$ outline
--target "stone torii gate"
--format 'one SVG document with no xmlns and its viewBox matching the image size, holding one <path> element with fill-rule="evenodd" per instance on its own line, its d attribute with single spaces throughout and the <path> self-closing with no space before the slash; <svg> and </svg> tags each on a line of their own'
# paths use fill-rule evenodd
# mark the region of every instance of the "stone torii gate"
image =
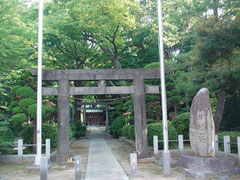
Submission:
<svg viewBox="0 0 240 180">
<path fill-rule="evenodd" d="M 159 69 L 157 68 L 155 69 L 110 69 L 74 70 L 43 70 L 43 80 L 48 81 L 58 81 L 58 87 L 43 88 L 43 95 L 49 96 L 50 95 L 58 96 L 58 134 L 57 153 L 54 159 L 59 162 L 64 162 L 68 161 L 70 155 L 69 144 L 69 95 L 92 95 L 127 94 L 134 94 L 134 120 L 135 128 L 136 150 L 139 158 L 144 158 L 149 156 L 147 133 L 146 123 L 146 119 L 145 94 L 159 94 L 159 86 L 144 86 L 144 80 L 159 79 L 160 77 Z M 75 80 L 88 81 L 98 81 L 98 87 L 70 87 L 69 81 L 77 81 Z M 133 80 L 133 86 L 106 86 L 106 82 L 111 80 L 117 80 L 121 81 L 126 80 Z M 30 68 L 32 75 L 37 76 L 37 69 Z"/>
</svg>

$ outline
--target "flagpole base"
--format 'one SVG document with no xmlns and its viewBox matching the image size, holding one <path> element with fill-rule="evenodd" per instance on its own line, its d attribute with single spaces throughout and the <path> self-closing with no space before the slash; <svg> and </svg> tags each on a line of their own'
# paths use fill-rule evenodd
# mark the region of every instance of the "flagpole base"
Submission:
<svg viewBox="0 0 240 180">
<path fill-rule="evenodd" d="M 163 157 L 163 174 L 166 175 L 170 175 L 171 174 L 171 170 L 170 161 L 171 160 L 170 151 L 163 151 L 162 155 Z"/>
</svg>

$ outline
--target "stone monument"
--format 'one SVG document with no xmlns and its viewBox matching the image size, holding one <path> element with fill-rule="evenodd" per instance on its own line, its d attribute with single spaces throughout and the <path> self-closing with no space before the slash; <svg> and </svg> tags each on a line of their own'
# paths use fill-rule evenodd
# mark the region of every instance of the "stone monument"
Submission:
<svg viewBox="0 0 240 180">
<path fill-rule="evenodd" d="M 214 142 L 215 130 L 212 112 L 210 104 L 210 100 L 209 91 L 205 88 L 203 88 L 197 93 L 192 102 L 192 104 L 190 112 L 190 125 L 189 134 L 191 146 L 191 148 L 193 152 L 196 156 L 205 157 L 214 157 L 215 155 Z"/>
<path fill-rule="evenodd" d="M 183 155 L 179 157 L 177 164 L 184 169 L 187 176 L 193 178 L 208 179 L 220 177 L 223 177 L 228 180 L 230 176 L 235 175 L 240 173 L 239 163 L 236 159 L 229 157 L 225 157 L 215 156 L 214 141 L 215 131 L 213 118 L 210 103 L 210 99 L 209 92 L 206 88 L 202 88 L 196 95 L 193 99 L 190 112 L 190 123 L 189 128 L 190 126 L 189 132 L 190 142 L 193 155 Z"/>
</svg>

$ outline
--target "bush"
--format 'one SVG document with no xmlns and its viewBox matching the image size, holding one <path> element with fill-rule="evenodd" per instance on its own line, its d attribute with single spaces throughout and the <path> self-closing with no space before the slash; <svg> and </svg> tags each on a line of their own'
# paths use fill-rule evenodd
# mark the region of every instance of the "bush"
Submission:
<svg viewBox="0 0 240 180">
<path fill-rule="evenodd" d="M 1 121 L 0 122 L 0 154 L 5 154 L 11 151 L 12 150 L 12 146 L 14 142 L 14 135 L 10 128 L 8 128 L 8 123 Z"/>
<path fill-rule="evenodd" d="M 45 144 L 45 139 L 51 139 L 51 147 L 53 148 L 57 146 L 57 127 L 50 124 L 44 123 L 42 125 L 42 143 Z M 33 142 L 33 126 L 25 126 L 23 129 L 22 137 L 25 144 L 26 143 L 32 144 Z"/>
<path fill-rule="evenodd" d="M 29 106 L 28 111 L 29 115 L 33 118 L 36 118 L 37 114 L 37 104 L 33 104 Z M 42 116 L 44 117 L 46 113 L 45 108 L 45 106 L 42 106 Z"/>
<path fill-rule="evenodd" d="M 147 124 L 156 123 L 156 120 L 152 119 L 146 119 L 146 122 Z"/>
<path fill-rule="evenodd" d="M 131 140 L 135 140 L 135 129 L 134 125 L 130 125 L 129 131 L 129 135 Z"/>
<path fill-rule="evenodd" d="M 80 122 L 82 121 L 77 121 L 75 122 L 74 123 L 74 128 L 75 126 L 74 130 L 75 128 L 74 135 L 77 139 L 78 138 L 82 136 L 85 136 L 86 134 L 86 127 Z"/>
<path fill-rule="evenodd" d="M 17 106 L 18 107 L 14 107 L 12 110 L 13 115 L 14 114 L 23 113 L 24 111 L 21 107 Z"/>
<path fill-rule="evenodd" d="M 233 95 L 235 96 L 228 97 L 226 100 L 224 108 L 224 111 L 221 124 L 220 127 L 221 131 L 233 131 L 240 130 L 240 95 Z"/>
<path fill-rule="evenodd" d="M 184 113 L 179 115 L 171 121 L 172 125 L 176 128 L 178 134 L 182 134 L 184 137 L 184 139 L 188 139 L 189 137 L 189 123 L 190 113 L 188 112 Z"/>
<path fill-rule="evenodd" d="M 27 108 L 31 105 L 35 103 L 35 101 L 33 99 L 29 98 L 27 99 L 23 99 L 19 101 L 19 106 L 23 108 Z"/>
<path fill-rule="evenodd" d="M 110 129 L 111 133 L 115 136 L 113 137 L 117 137 L 120 136 L 122 132 L 121 131 L 123 130 L 121 130 L 124 125 L 125 125 L 124 118 L 125 117 L 119 117 L 115 119 L 112 123 L 110 127 Z"/>
<path fill-rule="evenodd" d="M 11 121 L 11 129 L 14 133 L 16 136 L 20 134 L 19 133 L 23 132 L 22 131 L 22 126 L 23 122 L 27 121 L 27 117 L 25 113 L 19 113 L 14 115 L 13 114 Z"/>
<path fill-rule="evenodd" d="M 159 141 L 160 140 L 163 140 L 163 131 L 162 122 L 160 123 L 152 123 L 147 125 L 148 135 L 148 141 L 149 145 L 153 146 L 153 136 L 158 136 Z M 169 140 L 176 140 L 177 138 L 177 132 L 174 126 L 170 123 L 168 123 L 168 134 Z M 176 143 L 169 143 L 169 147 L 175 147 L 176 145 Z M 163 143 L 159 143 L 159 148 L 163 148 Z"/>
<path fill-rule="evenodd" d="M 20 87 L 16 90 L 16 94 L 21 96 L 22 98 L 26 98 L 33 97 L 34 96 L 34 92 L 32 88 L 25 86 L 24 87 Z"/>
<path fill-rule="evenodd" d="M 124 127 L 123 125 L 122 132 L 122 136 L 123 136 L 129 139 L 130 137 L 130 125 L 125 125 Z"/>
<path fill-rule="evenodd" d="M 237 137 L 240 136 L 240 132 L 220 132 L 222 133 L 218 133 L 218 137 L 219 141 L 223 141 L 221 142 L 219 142 L 219 149 L 222 151 L 224 151 L 224 145 L 223 140 L 224 142 L 224 136 L 230 136 L 230 142 L 235 144 L 231 144 L 231 151 L 232 153 L 236 153 L 238 152 L 237 147 Z"/>
</svg>

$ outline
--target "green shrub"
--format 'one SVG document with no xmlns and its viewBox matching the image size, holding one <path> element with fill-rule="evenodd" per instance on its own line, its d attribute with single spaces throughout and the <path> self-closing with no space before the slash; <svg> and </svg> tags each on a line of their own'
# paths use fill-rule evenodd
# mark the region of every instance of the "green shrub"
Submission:
<svg viewBox="0 0 240 180">
<path fill-rule="evenodd" d="M 129 131 L 129 135 L 131 140 L 135 140 L 135 129 L 134 125 L 130 125 Z"/>
<path fill-rule="evenodd" d="M 18 107 L 14 107 L 12 110 L 13 115 L 14 114 L 23 113 L 24 111 L 21 107 L 17 106 Z"/>
<path fill-rule="evenodd" d="M 156 123 L 156 120 L 152 119 L 146 119 L 146 122 L 147 124 Z"/>
<path fill-rule="evenodd" d="M 33 104 L 29 106 L 28 111 L 29 115 L 33 118 L 36 118 L 37 114 L 37 104 Z M 42 106 L 42 116 L 44 117 L 46 113 L 45 108 L 45 106 Z"/>
<path fill-rule="evenodd" d="M 145 65 L 144 68 L 159 68 L 160 64 L 159 62 L 152 62 L 152 63 Z"/>
<path fill-rule="evenodd" d="M 42 126 L 42 143 L 45 144 L 45 139 L 51 139 L 51 147 L 53 148 L 57 146 L 57 127 L 47 123 L 43 123 Z M 33 126 L 26 126 L 22 129 L 24 129 L 22 135 L 24 143 L 32 144 L 33 142 Z"/>
<path fill-rule="evenodd" d="M 28 99 L 24 99 L 20 100 L 18 104 L 19 104 L 19 106 L 23 108 L 27 108 L 31 105 L 34 104 L 35 101 L 33 99 L 29 98 Z"/>
<path fill-rule="evenodd" d="M 56 108 L 49 106 L 44 106 L 45 113 L 43 117 L 45 118 L 43 119 L 50 120 L 51 120 L 55 117 L 56 117 L 57 112 L 56 109 Z"/>
<path fill-rule="evenodd" d="M 12 87 L 11 90 L 11 94 L 15 95 L 17 90 L 23 86 L 17 85 L 16 85 Z"/>
<path fill-rule="evenodd" d="M 162 122 L 160 123 L 152 123 L 147 125 L 148 135 L 148 141 L 149 145 L 153 146 L 153 136 L 158 136 L 159 141 L 160 140 L 163 140 L 163 131 Z M 177 138 L 177 132 L 174 126 L 170 123 L 168 123 L 168 136 L 169 140 L 176 140 Z M 176 143 L 169 143 L 169 147 L 176 147 Z M 159 148 L 163 148 L 163 143 L 159 143 Z"/>
<path fill-rule="evenodd" d="M 75 130 L 74 134 L 76 138 L 78 138 L 82 136 L 85 136 L 86 132 L 86 127 L 80 122 L 82 121 L 76 121 L 75 123 L 74 121 Z"/>
<path fill-rule="evenodd" d="M 18 102 L 16 101 L 12 101 L 8 107 L 7 109 L 10 113 L 14 107 L 18 106 Z"/>
<path fill-rule="evenodd" d="M 110 129 L 111 133 L 115 136 L 113 137 L 117 137 L 120 136 L 122 132 L 120 131 L 122 131 L 121 128 L 125 125 L 124 118 L 125 117 L 119 117 L 115 119 L 112 123 L 110 127 Z"/>
<path fill-rule="evenodd" d="M 231 144 L 231 151 L 232 153 L 236 153 L 238 152 L 237 147 L 237 137 L 240 136 L 240 132 L 220 132 L 222 133 L 218 133 L 218 140 L 223 142 L 219 142 L 219 149 L 222 151 L 224 151 L 224 145 L 223 140 L 224 142 L 224 136 L 230 136 L 230 142 L 234 144 Z"/>
<path fill-rule="evenodd" d="M 238 93 L 237 95 L 231 96 L 227 98 L 226 99 L 225 105 L 224 107 L 224 111 L 220 127 L 221 131 L 239 131 L 240 129 L 240 96 Z"/>
<path fill-rule="evenodd" d="M 14 140 L 14 135 L 10 128 L 8 128 L 8 123 L 1 121 L 0 122 L 0 154 L 6 154 L 11 151 L 13 146 Z"/>
<path fill-rule="evenodd" d="M 188 112 L 184 113 L 179 115 L 171 121 L 172 125 L 176 128 L 178 134 L 182 134 L 184 137 L 184 139 L 188 139 L 189 137 L 189 123 L 190 113 Z"/>
<path fill-rule="evenodd" d="M 23 122 L 26 122 L 27 121 L 27 117 L 25 113 L 20 113 L 13 115 L 11 119 L 11 129 L 14 133 L 16 136 L 20 134 L 22 131 L 22 126 Z"/>
<path fill-rule="evenodd" d="M 125 125 L 122 129 L 122 136 L 123 136 L 129 139 L 130 137 L 130 125 Z"/>
<path fill-rule="evenodd" d="M 33 89 L 29 87 L 25 86 L 23 87 L 21 87 L 16 90 L 16 94 L 21 96 L 22 98 L 26 98 L 33 97 L 34 93 Z"/>
</svg>

